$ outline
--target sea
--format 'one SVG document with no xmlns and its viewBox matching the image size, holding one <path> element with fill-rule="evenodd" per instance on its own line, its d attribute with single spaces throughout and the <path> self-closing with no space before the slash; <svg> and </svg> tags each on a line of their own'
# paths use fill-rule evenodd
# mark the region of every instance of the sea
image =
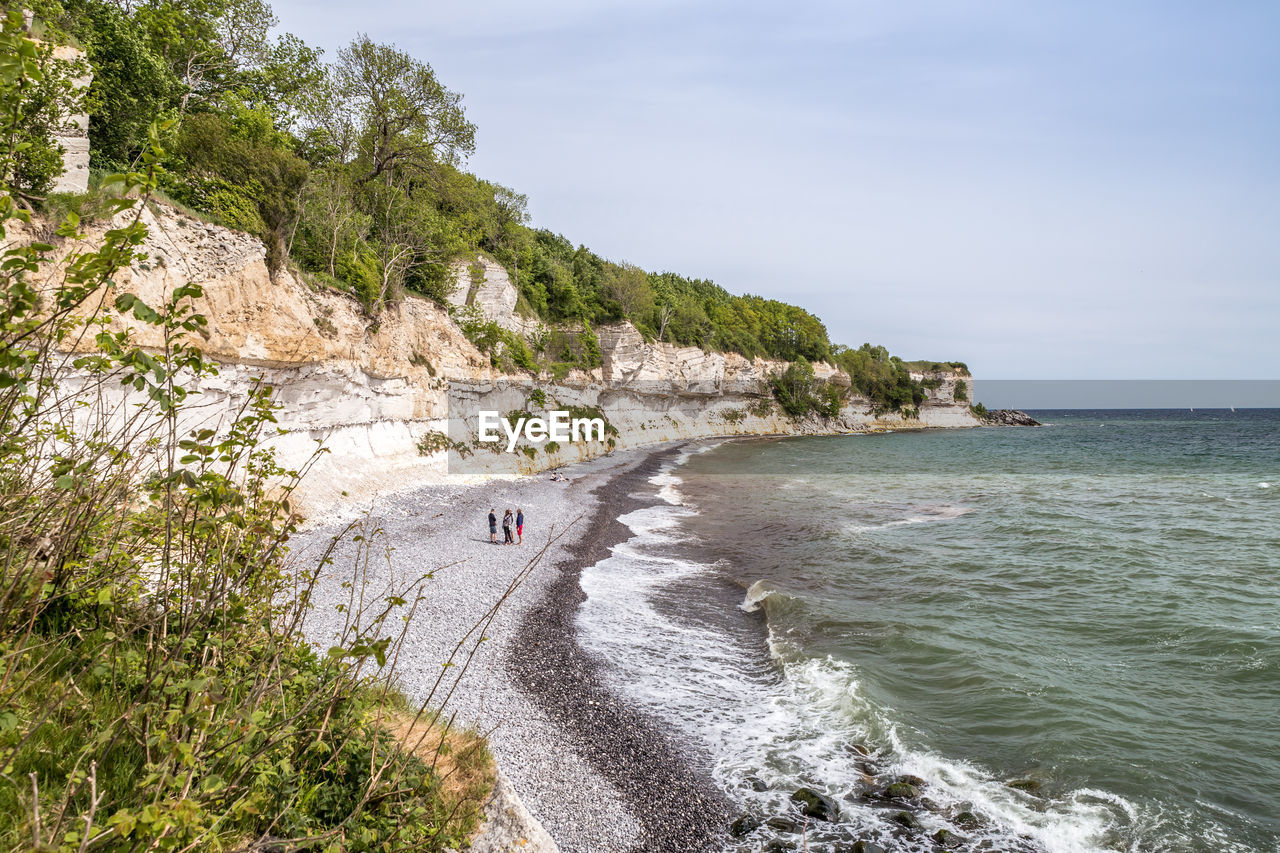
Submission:
<svg viewBox="0 0 1280 853">
<path fill-rule="evenodd" d="M 679 735 L 745 820 L 727 851 L 846 851 L 859 839 L 890 851 L 936 851 L 935 832 L 961 850 L 1280 852 L 1280 410 L 1033 411 L 1045 426 L 730 441 L 691 446 L 665 464 L 639 495 L 647 504 L 621 518 L 633 535 L 582 575 L 581 643 L 603 661 L 610 685 Z M 836 803 L 835 821 L 800 818 L 791 793 L 807 786 Z M 909 801 L 885 800 L 884 785 L 905 775 L 920 795 Z M 905 810 L 920 826 L 901 826 Z"/>
</svg>

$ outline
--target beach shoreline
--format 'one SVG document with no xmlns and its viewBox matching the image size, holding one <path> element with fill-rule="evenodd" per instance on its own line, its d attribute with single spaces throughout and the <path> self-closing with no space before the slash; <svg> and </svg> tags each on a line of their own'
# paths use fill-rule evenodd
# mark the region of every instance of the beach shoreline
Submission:
<svg viewBox="0 0 1280 853">
<path fill-rule="evenodd" d="M 563 468 L 568 481 L 552 482 L 548 474 L 463 485 L 425 486 L 388 495 L 371 506 L 359 522 L 364 548 L 350 536 L 336 547 L 316 586 L 306 633 L 319 647 L 332 643 L 346 619 L 339 609 L 349 598 L 352 583 L 363 584 L 372 593 L 430 571 L 417 611 L 406 627 L 395 670 L 402 690 L 418 702 L 426 699 L 462 635 L 518 580 L 485 630 L 486 638 L 458 678 L 446 705 L 460 722 L 486 734 L 505 781 L 564 853 L 593 850 L 691 851 L 711 848 L 728 823 L 728 804 L 705 771 L 692 763 L 693 746 L 609 689 L 600 675 L 602 665 L 579 647 L 574 619 L 585 596 L 578 582 L 582 569 L 608 556 L 611 548 L 632 535 L 617 517 L 646 504 L 632 495 L 648 486 L 648 478 L 688 441 L 621 452 Z M 352 521 L 330 518 L 305 528 L 294 538 L 294 556 L 302 568 L 317 558 Z M 492 506 L 500 518 L 508 506 L 526 511 L 525 543 L 518 547 L 495 546 L 488 542 L 487 514 Z"/>
</svg>

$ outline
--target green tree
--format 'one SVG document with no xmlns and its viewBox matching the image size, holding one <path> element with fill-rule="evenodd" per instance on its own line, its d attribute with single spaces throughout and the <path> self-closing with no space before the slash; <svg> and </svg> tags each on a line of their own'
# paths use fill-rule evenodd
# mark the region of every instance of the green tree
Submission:
<svg viewBox="0 0 1280 853">
<path fill-rule="evenodd" d="M 390 169 L 423 170 L 431 163 L 440 159 L 451 162 L 474 151 L 475 126 L 465 118 L 460 95 L 445 88 L 437 79 L 430 66 L 389 45 L 377 45 L 365 35 L 361 35 L 340 52 L 324 97 L 311 104 L 313 124 L 329 137 L 328 142 L 348 157 L 353 152 L 361 161 L 363 172 L 358 179 L 361 184 L 385 175 Z"/>
<path fill-rule="evenodd" d="M 88 110 L 91 166 L 100 169 L 125 169 L 146 142 L 148 128 L 153 120 L 172 116 L 171 102 L 179 88 L 179 83 L 162 57 L 155 53 L 146 31 L 117 5 L 99 0 L 67 0 L 64 22 L 86 52 L 94 73 L 86 104 Z"/>
<path fill-rule="evenodd" d="M 270 49 L 269 31 L 279 22 L 265 0 L 149 0 L 138 6 L 134 16 L 148 36 L 154 52 L 166 62 L 179 85 L 177 109 L 184 113 L 191 104 L 215 100 L 221 93 L 241 85 L 243 73 L 259 66 L 268 58 Z"/>
<path fill-rule="evenodd" d="M 10 112 L 5 118 L 14 129 L 8 149 L 0 154 L 0 180 L 20 203 L 29 208 L 31 202 L 40 200 L 63 170 L 62 157 L 64 152 L 54 139 L 69 126 L 73 114 L 79 111 L 82 97 L 72 80 L 84 72 L 83 62 L 55 58 L 53 45 L 19 37 L 22 26 L 22 14 L 14 9 L 5 15 L 3 27 L 11 37 L 15 53 L 0 57 L 0 65 L 6 72 L 26 68 L 26 73 L 11 73 L 0 80 L 0 85 L 7 87 L 0 94 Z"/>
</svg>

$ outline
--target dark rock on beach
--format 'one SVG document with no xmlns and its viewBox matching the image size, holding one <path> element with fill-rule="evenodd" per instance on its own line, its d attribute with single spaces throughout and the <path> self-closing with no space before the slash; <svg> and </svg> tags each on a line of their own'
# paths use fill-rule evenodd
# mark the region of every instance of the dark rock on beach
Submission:
<svg viewBox="0 0 1280 853">
<path fill-rule="evenodd" d="M 970 830 L 977 829 L 980 825 L 980 819 L 972 811 L 963 811 L 956 815 L 953 821 L 955 825 L 963 829 Z"/>
<path fill-rule="evenodd" d="M 752 790 L 758 793 L 769 790 L 769 786 L 763 780 L 756 777 L 748 777 L 746 781 L 750 784 Z"/>
<path fill-rule="evenodd" d="M 800 788 L 793 793 L 791 799 L 800 804 L 800 811 L 805 816 L 824 821 L 836 821 L 839 816 L 839 808 L 835 801 L 809 788 Z"/>
<path fill-rule="evenodd" d="M 803 828 L 801 823 L 789 817 L 773 817 L 766 822 L 767 826 L 775 831 L 787 833 L 799 833 Z"/>
<path fill-rule="evenodd" d="M 915 815 L 910 812 L 905 811 L 901 811 L 894 815 L 892 820 L 899 825 L 909 830 L 917 832 L 922 831 L 923 827 Z"/>
<path fill-rule="evenodd" d="M 886 853 L 885 849 L 876 843 L 865 840 L 858 840 L 849 849 L 849 853 Z"/>
<path fill-rule="evenodd" d="M 886 787 L 880 794 L 883 798 L 901 800 L 915 800 L 920 796 L 920 792 L 917 787 L 907 782 L 901 781 L 897 781 Z"/>
<path fill-rule="evenodd" d="M 945 849 L 953 849 L 963 844 L 965 839 L 946 829 L 940 829 L 931 836 L 931 837 L 937 844 Z"/>
<path fill-rule="evenodd" d="M 729 834 L 735 838 L 741 838 L 751 833 L 762 824 L 759 818 L 750 814 L 743 814 L 733 821 L 729 829 Z"/>
</svg>

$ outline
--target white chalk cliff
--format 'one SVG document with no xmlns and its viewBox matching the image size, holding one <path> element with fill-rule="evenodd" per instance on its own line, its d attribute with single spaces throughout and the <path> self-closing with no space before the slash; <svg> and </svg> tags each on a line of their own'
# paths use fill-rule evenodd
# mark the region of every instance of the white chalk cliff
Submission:
<svg viewBox="0 0 1280 853">
<path fill-rule="evenodd" d="M 953 401 L 956 376 L 946 373 L 916 417 L 873 416 L 869 402 L 850 396 L 837 419 L 792 421 L 768 402 L 767 379 L 787 367 L 784 362 L 648 341 L 629 323 L 597 328 L 604 364 L 590 371 L 575 370 L 561 378 L 503 375 L 463 334 L 444 306 L 410 295 L 371 318 L 354 298 L 314 287 L 287 270 L 270 276 L 261 242 L 251 236 L 205 223 L 164 208 L 151 208 L 142 215 L 151 232 L 143 249 L 148 259 L 116 277 L 116 286 L 156 306 L 186 281 L 200 283 L 205 293 L 195 306 L 208 319 L 208 335 L 196 342 L 205 355 L 220 365 L 218 376 L 198 382 L 199 393 L 184 426 L 226 424 L 243 402 L 256 376 L 273 386 L 280 404 L 279 425 L 289 432 L 274 441 L 281 459 L 289 468 L 304 463 L 321 440 L 329 451 L 313 467 L 298 498 L 304 511 L 318 512 L 381 492 L 442 480 L 449 476 L 445 451 L 421 452 L 423 438 L 450 431 L 450 394 L 503 402 L 502 411 L 527 407 L 519 389 L 541 388 L 559 406 L 600 406 L 617 432 L 612 445 L 620 449 L 684 438 L 730 435 L 819 433 L 931 426 L 976 426 L 967 404 Z M 521 335 L 536 333 L 541 324 L 516 313 L 517 291 L 500 264 L 483 259 L 455 263 L 454 305 L 469 306 Z M 537 454 L 475 453 L 467 470 L 500 473 L 532 473 L 608 451 L 603 444 L 576 444 Z M 116 318 L 114 326 L 131 325 L 138 344 L 160 346 L 157 329 Z M 816 364 L 816 377 L 847 384 L 845 376 L 829 364 Z M 89 243 L 106 228 L 89 227 Z M 973 400 L 973 380 L 964 376 Z"/>
</svg>

